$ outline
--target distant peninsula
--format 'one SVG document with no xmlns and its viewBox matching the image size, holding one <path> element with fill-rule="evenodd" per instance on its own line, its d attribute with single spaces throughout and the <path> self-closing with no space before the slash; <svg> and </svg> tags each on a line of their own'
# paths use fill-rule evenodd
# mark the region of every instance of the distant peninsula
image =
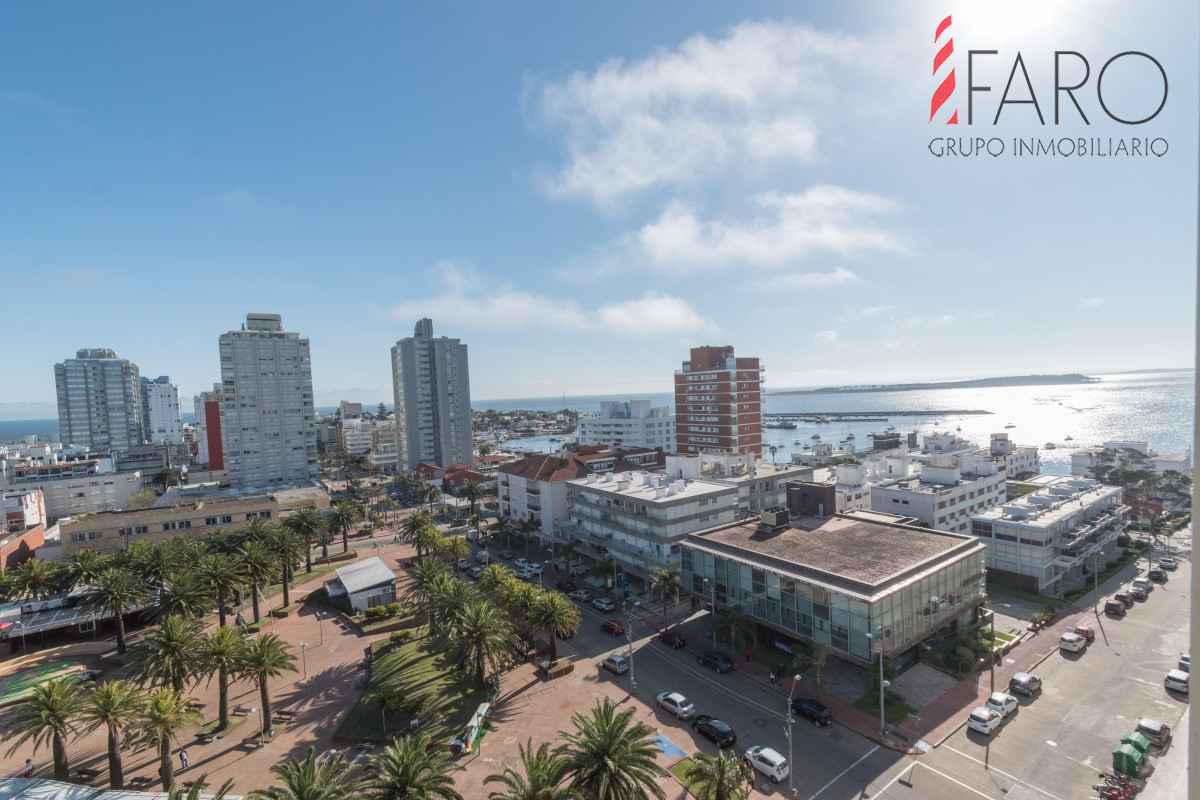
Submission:
<svg viewBox="0 0 1200 800">
<path fill-rule="evenodd" d="M 774 396 L 797 395 L 861 393 L 1000 387 L 1046 385 L 1057 385 L 1080 384 L 1098 382 L 1099 378 L 1074 373 L 1055 375 L 1032 375 L 999 377 L 959 381 L 878 385 L 835 386 L 814 389 L 777 391 L 766 393 Z"/>
</svg>

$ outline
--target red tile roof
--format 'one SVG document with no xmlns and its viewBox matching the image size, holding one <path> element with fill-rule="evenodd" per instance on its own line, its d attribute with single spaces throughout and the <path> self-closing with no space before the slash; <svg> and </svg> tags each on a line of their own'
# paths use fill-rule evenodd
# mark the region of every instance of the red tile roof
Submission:
<svg viewBox="0 0 1200 800">
<path fill-rule="evenodd" d="M 546 454 L 529 455 L 519 461 L 501 466 L 498 472 L 531 480 L 551 483 L 580 478 L 597 471 L 595 462 L 612 462 L 611 471 L 618 472 L 662 468 L 665 464 L 665 456 L 659 452 L 656 459 L 638 463 L 626 460 L 625 456 L 646 454 L 656 452 L 648 449 L 613 451 L 598 449 L 583 456 L 560 457 Z"/>
</svg>

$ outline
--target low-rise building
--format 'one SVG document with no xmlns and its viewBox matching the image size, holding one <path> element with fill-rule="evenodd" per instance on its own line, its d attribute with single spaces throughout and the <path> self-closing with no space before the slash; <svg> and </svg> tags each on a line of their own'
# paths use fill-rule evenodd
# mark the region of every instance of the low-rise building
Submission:
<svg viewBox="0 0 1200 800">
<path fill-rule="evenodd" d="M 670 407 L 651 408 L 649 399 L 623 401 L 602 401 L 599 415 L 595 417 L 581 417 L 578 422 L 578 443 L 582 445 L 604 445 L 615 449 L 630 448 L 654 448 L 673 453 L 675 449 L 675 421 Z"/>
<path fill-rule="evenodd" d="M 0 490 L 15 491 L 40 488 L 43 493 L 47 526 L 66 516 L 124 508 L 132 497 L 144 489 L 143 475 L 139 471 L 120 473 L 114 471 L 115 461 L 111 455 L 105 454 L 94 457 L 67 461 L 48 459 L 46 463 L 30 460 L 6 460 L 4 469 L 0 473 Z"/>
<path fill-rule="evenodd" d="M 331 604 L 347 613 L 365 612 L 367 608 L 378 606 L 386 606 L 396 601 L 396 574 L 378 557 L 371 557 L 336 569 L 336 578 L 326 581 L 324 586 Z"/>
<path fill-rule="evenodd" d="M 1042 476 L 1035 482 L 1043 488 L 971 517 L 970 533 L 986 544 L 989 571 L 1005 582 L 1046 594 L 1057 594 L 1084 581 L 1087 573 L 1120 555 L 1115 541 L 1125 528 L 1129 508 L 1122 502 L 1122 488 L 1103 485 L 1091 479 L 1060 476 Z"/>
<path fill-rule="evenodd" d="M 787 500 L 787 482 L 812 476 L 811 468 L 789 463 L 777 464 L 764 461 L 747 453 L 709 452 L 696 455 L 667 455 L 664 471 L 666 476 L 691 480 L 703 480 L 735 487 L 737 491 L 737 512 L 740 517 L 755 515 L 765 509 L 784 505 Z"/>
<path fill-rule="evenodd" d="M 984 546 L 973 537 L 888 521 L 888 515 L 869 512 L 793 521 L 785 508 L 763 513 L 762 518 L 721 525 L 685 536 L 681 546 L 681 579 L 683 587 L 705 603 L 715 600 L 716 609 L 738 607 L 763 629 L 776 633 L 775 646 L 789 648 L 800 638 L 826 645 L 837 657 L 866 666 L 881 651 L 900 663 L 916 657 L 916 648 L 924 641 L 951 636 L 974 620 L 985 595 Z"/>
<path fill-rule="evenodd" d="M 956 465 L 927 463 L 914 465 L 914 471 L 900 477 L 885 479 L 871 486 L 871 510 L 914 517 L 922 524 L 938 530 L 962 533 L 969 531 L 971 515 L 988 509 L 1003 501 L 1006 495 L 1005 478 L 997 463 L 988 459 L 963 456 Z"/>
<path fill-rule="evenodd" d="M 35 551 L 44 543 L 47 520 L 43 491 L 38 487 L 0 494 L 0 509 L 3 513 L 4 528 L 0 533 L 0 565 L 8 571 L 34 555 Z"/>
</svg>

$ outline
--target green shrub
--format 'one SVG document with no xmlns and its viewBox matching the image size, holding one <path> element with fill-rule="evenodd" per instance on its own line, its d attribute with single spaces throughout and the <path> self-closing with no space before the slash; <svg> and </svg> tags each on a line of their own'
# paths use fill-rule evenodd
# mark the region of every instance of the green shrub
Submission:
<svg viewBox="0 0 1200 800">
<path fill-rule="evenodd" d="M 397 602 L 393 602 L 386 607 L 388 615 L 393 616 L 400 614 L 403 608 L 401 603 Z"/>
<path fill-rule="evenodd" d="M 430 699 L 427 694 L 416 694 L 407 698 L 401 707 L 402 711 L 414 717 L 418 716 L 431 706 Z"/>
<path fill-rule="evenodd" d="M 366 608 L 365 616 L 367 620 L 375 620 L 383 618 L 387 615 L 387 608 L 384 606 L 374 606 Z"/>
<path fill-rule="evenodd" d="M 390 688 L 383 691 L 380 696 L 381 703 L 385 711 L 391 714 L 396 714 L 404 711 L 406 703 L 408 699 L 403 689 L 399 688 Z"/>
<path fill-rule="evenodd" d="M 414 633 L 410 630 L 405 630 L 403 631 L 397 631 L 392 633 L 389 638 L 390 643 L 395 646 L 399 646 L 408 642 Z"/>
</svg>

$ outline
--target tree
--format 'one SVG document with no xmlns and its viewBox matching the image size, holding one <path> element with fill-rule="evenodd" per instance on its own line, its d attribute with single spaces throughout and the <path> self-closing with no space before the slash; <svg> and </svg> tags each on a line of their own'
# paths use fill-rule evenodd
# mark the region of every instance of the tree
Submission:
<svg viewBox="0 0 1200 800">
<path fill-rule="evenodd" d="M 431 524 L 417 531 L 413 543 L 417 549 L 418 557 L 431 556 L 440 552 L 447 538 Z"/>
<path fill-rule="evenodd" d="M 123 654 L 127 652 L 124 617 L 130 606 L 135 606 L 146 601 L 150 595 L 147 584 L 126 569 L 110 568 L 103 572 L 93 586 L 93 591 L 84 597 L 80 603 L 81 607 L 112 614 L 116 625 L 118 654 Z"/>
<path fill-rule="evenodd" d="M 770 451 L 773 465 L 775 462 L 775 458 L 779 448 L 776 445 L 772 444 L 768 446 L 769 453 Z"/>
<path fill-rule="evenodd" d="M 40 747 L 50 743 L 54 764 L 54 778 L 59 781 L 66 781 L 70 778 L 67 751 L 67 739 L 77 734 L 77 723 L 83 704 L 80 685 L 76 677 L 71 675 L 47 681 L 35 687 L 31 696 L 20 704 L 5 726 L 5 738 L 17 737 L 9 751 L 10 754 L 27 741 L 33 741 L 35 755 Z"/>
<path fill-rule="evenodd" d="M 348 552 L 348 537 L 350 528 L 364 518 L 361 505 L 352 500 L 343 500 L 333 504 L 333 511 L 330 517 L 330 524 L 333 529 L 340 529 L 342 534 L 343 552 Z"/>
<path fill-rule="evenodd" d="M 718 632 L 726 632 L 731 648 L 735 650 L 754 645 L 757 640 L 757 634 L 753 623 L 745 614 L 741 605 L 738 604 L 715 614 L 712 624 Z"/>
<path fill-rule="evenodd" d="M 437 619 L 443 621 L 438 633 L 450 640 L 458 634 L 462 612 L 472 603 L 478 602 L 482 599 L 475 587 L 463 580 L 447 576 L 446 580 L 441 580 L 435 583 L 430 600 Z"/>
<path fill-rule="evenodd" d="M 435 506 L 441 500 L 443 492 L 440 487 L 429 481 L 422 481 L 417 488 L 417 498 L 423 502 L 429 503 L 431 516 L 434 512 Z"/>
<path fill-rule="evenodd" d="M 560 592 L 554 591 L 540 593 L 534 602 L 531 615 L 531 619 L 534 629 L 544 631 L 548 634 L 551 650 L 551 662 L 557 662 L 557 642 L 559 634 L 565 635 L 578 628 L 581 620 L 580 612 L 573 602 Z"/>
<path fill-rule="evenodd" d="M 569 540 L 559 545 L 557 551 L 559 558 L 563 558 L 568 574 L 570 574 L 572 562 L 575 557 L 579 555 L 579 546 L 577 542 L 573 540 Z"/>
<path fill-rule="evenodd" d="M 124 775 L 121 751 L 123 737 L 141 717 L 145 700 L 143 692 L 131 682 L 120 680 L 111 680 L 96 685 L 84 694 L 83 705 L 79 718 L 87 724 L 86 732 L 90 733 L 102 727 L 106 729 L 108 754 L 110 789 L 124 790 Z"/>
<path fill-rule="evenodd" d="M 163 619 L 160 627 L 150 632 L 130 653 L 129 674 L 132 679 L 143 685 L 147 683 L 156 686 L 169 686 L 176 691 L 182 693 L 186 683 L 198 671 L 202 625 L 199 621 L 171 615 Z"/>
<path fill-rule="evenodd" d="M 714 757 L 700 751 L 693 756 L 691 764 L 687 767 L 684 777 L 697 800 L 746 800 L 749 795 L 749 780 L 751 767 L 744 761 L 727 755 L 720 750 Z"/>
<path fill-rule="evenodd" d="M 647 586 L 652 596 L 657 597 L 665 603 L 666 597 L 675 595 L 677 599 L 678 585 L 675 574 L 665 568 L 655 567 L 650 570 L 648 577 Z"/>
<path fill-rule="evenodd" d="M 476 507 L 479 501 L 484 497 L 485 493 L 481 485 L 477 482 L 470 480 L 466 480 L 459 491 L 459 497 L 469 502 L 471 516 L 476 513 Z"/>
<path fill-rule="evenodd" d="M 300 538 L 292 529 L 282 526 L 274 527 L 267 541 L 268 547 L 275 557 L 281 572 L 281 581 L 284 607 L 290 605 L 290 583 L 292 576 L 293 565 L 302 553 L 303 544 Z"/>
<path fill-rule="evenodd" d="M 256 623 L 261 620 L 260 607 L 260 594 L 259 587 L 268 583 L 276 567 L 277 557 L 266 542 L 259 540 L 248 540 L 242 543 L 239 559 L 242 571 L 251 584 L 251 593 L 253 617 Z"/>
<path fill-rule="evenodd" d="M 157 600 L 154 610 L 154 617 L 159 620 L 172 615 L 196 619 L 207 616 L 211 611 L 213 600 L 209 586 L 203 583 L 193 570 L 179 570 L 168 577 L 157 593 Z"/>
<path fill-rule="evenodd" d="M 420 558 L 415 563 L 410 572 L 411 581 L 403 596 L 405 602 L 422 606 L 429 602 L 435 593 L 438 582 L 450 578 L 449 572 L 444 562 L 433 558 Z"/>
<path fill-rule="evenodd" d="M 307 507 L 298 510 L 283 520 L 283 525 L 293 531 L 305 544 L 306 573 L 312 573 L 312 559 L 311 554 L 313 543 L 317 540 L 318 534 L 326 528 L 325 518 L 313 508 Z"/>
<path fill-rule="evenodd" d="M 243 647 L 244 643 L 242 634 L 233 627 L 218 628 L 211 633 L 204 635 L 201 639 L 198 653 L 202 666 L 202 672 L 207 674 L 210 681 L 215 674 L 218 682 L 218 722 L 216 731 L 224 731 L 229 725 L 229 679 L 238 673 L 242 666 Z"/>
<path fill-rule="evenodd" d="M 77 587 L 89 585 L 95 582 L 99 577 L 111 564 L 111 557 L 106 554 L 93 550 L 81 550 L 75 554 L 66 566 L 66 581 L 68 588 L 72 589 Z"/>
<path fill-rule="evenodd" d="M 351 780 L 350 775 L 355 769 L 343 759 L 340 753 L 332 757 L 317 759 L 315 749 L 310 745 L 303 761 L 292 758 L 286 762 L 272 766 L 271 771 L 275 776 L 277 785 L 265 790 L 255 790 L 249 793 L 250 800 L 349 800 L 360 786 L 360 782 Z"/>
<path fill-rule="evenodd" d="M 228 780 L 216 789 L 215 793 L 209 794 L 204 791 L 208 788 L 207 773 L 192 781 L 190 787 L 186 789 L 174 785 L 167 793 L 165 800 L 225 800 L 233 786 L 232 780 Z"/>
<path fill-rule="evenodd" d="M 512 570 L 505 565 L 497 562 L 484 568 L 476 582 L 476 586 L 483 592 L 499 604 L 503 605 L 503 593 L 516 579 Z"/>
<path fill-rule="evenodd" d="M 818 698 L 820 696 L 822 681 L 822 671 L 829 654 L 829 645 L 815 641 L 808 642 L 809 657 L 813 666 Z"/>
<path fill-rule="evenodd" d="M 147 745 L 158 749 L 160 779 L 164 790 L 169 791 L 174 785 L 173 761 L 171 755 L 172 744 L 177 740 L 181 730 L 200 721 L 200 714 L 192 706 L 191 700 L 178 691 L 162 687 L 147 695 L 141 722 L 138 726 L 138 737 Z"/>
<path fill-rule="evenodd" d="M 268 679 L 278 677 L 286 671 L 295 672 L 295 657 L 290 651 L 290 646 L 272 632 L 251 637 L 245 641 L 242 656 L 242 674 L 258 679 L 262 712 L 262 734 L 264 739 L 270 737 L 272 724 L 270 698 L 268 687 Z"/>
<path fill-rule="evenodd" d="M 197 570 L 201 583 L 207 586 L 217 602 L 219 626 L 225 627 L 227 620 L 226 606 L 227 600 L 231 598 L 243 588 L 247 579 L 240 562 L 234 557 L 221 552 L 209 554 L 202 559 Z"/>
<path fill-rule="evenodd" d="M 427 733 L 397 737 L 392 744 L 370 759 L 367 768 L 370 776 L 362 785 L 368 800 L 464 800 L 454 788 L 452 774 L 464 770 L 462 766 L 450 762 L 447 751 L 441 748 L 429 749 L 430 740 Z"/>
<path fill-rule="evenodd" d="M 25 560 L 10 572 L 18 597 L 39 599 L 52 591 L 60 580 L 59 573 L 60 568 L 57 563 L 35 558 Z"/>
<path fill-rule="evenodd" d="M 456 536 L 446 537 L 443 546 L 443 551 L 445 555 L 452 563 L 456 563 L 460 559 L 469 557 L 472 551 L 469 543 L 462 536 L 454 535 Z"/>
<path fill-rule="evenodd" d="M 649 797 L 665 800 L 665 795 L 657 780 L 666 777 L 668 773 L 656 763 L 657 746 L 655 729 L 641 722 L 633 722 L 635 709 L 628 708 L 618 714 L 611 698 L 606 697 L 587 715 L 577 712 L 571 717 L 576 730 L 572 733 L 562 732 L 564 743 L 554 750 L 556 757 L 563 759 L 569 787 L 590 800 L 638 800 Z"/>
<path fill-rule="evenodd" d="M 500 663 L 512 654 L 514 642 L 512 626 L 499 609 L 488 601 L 479 600 L 468 604 L 460 613 L 457 622 L 456 638 L 451 642 L 449 656 L 460 663 L 469 663 L 474 666 L 476 687 L 481 690 L 486 688 L 486 669 L 489 665 L 494 671 L 498 671 Z"/>
<path fill-rule="evenodd" d="M 529 738 L 525 745 L 519 745 L 519 754 L 522 771 L 518 771 L 506 766 L 503 773 L 490 775 L 485 780 L 485 784 L 498 783 L 504 787 L 503 791 L 490 792 L 488 800 L 557 800 L 563 795 L 558 788 L 565 774 L 565 763 L 551 754 L 549 742 L 544 742 L 535 751 Z"/>
<path fill-rule="evenodd" d="M 176 472 L 173 468 L 167 467 L 163 467 L 155 472 L 151 479 L 151 483 L 161 487 L 164 492 L 174 483 L 177 482 L 177 477 Z"/>
</svg>

